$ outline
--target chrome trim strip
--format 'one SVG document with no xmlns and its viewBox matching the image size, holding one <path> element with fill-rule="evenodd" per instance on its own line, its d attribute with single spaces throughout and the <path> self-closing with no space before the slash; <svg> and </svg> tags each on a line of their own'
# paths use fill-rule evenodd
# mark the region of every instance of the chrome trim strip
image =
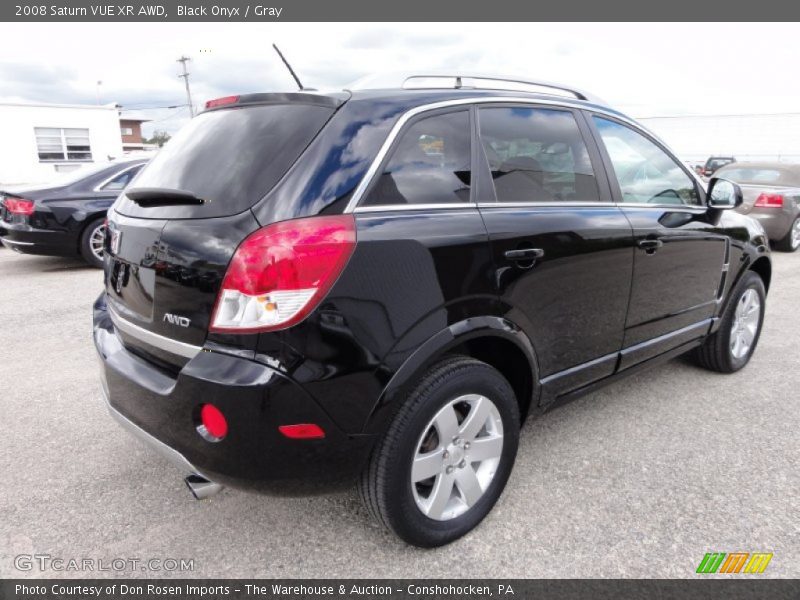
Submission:
<svg viewBox="0 0 800 600">
<path fill-rule="evenodd" d="M 4 243 L 15 245 L 30 246 L 36 245 L 34 243 L 30 242 L 26 242 L 11 240 L 5 237 L 1 238 L 0 239 L 1 242 Z"/>
<path fill-rule="evenodd" d="M 119 176 L 130 170 L 142 165 L 142 163 L 136 163 L 120 170 L 115 173 L 109 177 L 93 188 L 93 191 L 98 192 L 106 191 L 115 192 L 121 192 L 125 189 L 116 190 L 103 190 L 102 188 L 109 183 L 114 179 Z"/>
<path fill-rule="evenodd" d="M 395 211 L 424 210 L 435 210 L 454 209 L 477 208 L 477 205 L 473 203 L 442 203 L 438 204 L 401 204 L 376 206 L 356 207 L 353 212 L 356 213 L 369 213 Z"/>
<path fill-rule="evenodd" d="M 607 110 L 602 107 L 593 105 L 589 106 L 578 101 L 571 101 L 567 98 L 556 100 L 520 97 L 490 96 L 492 97 L 477 97 L 453 99 L 419 106 L 409 110 L 400 117 L 391 130 L 366 172 L 364 176 L 356 187 L 344 211 L 345 214 L 354 212 L 394 142 L 400 131 L 410 119 L 422 113 L 450 107 L 492 103 L 497 104 L 528 104 L 534 106 L 540 105 L 565 108 L 586 110 L 607 115 L 628 124 L 652 137 L 660 140 L 640 124 L 612 110 Z"/>
<path fill-rule="evenodd" d="M 131 421 L 111 405 L 109 396 L 107 390 L 103 386 L 103 395 L 107 409 L 112 418 L 116 421 L 128 432 L 158 453 L 179 469 L 183 471 L 187 474 L 196 474 L 206 477 L 194 467 L 194 465 L 179 452 L 158 439 Z"/>
<path fill-rule="evenodd" d="M 696 330 L 709 329 L 712 322 L 712 318 L 708 318 L 701 321 L 667 333 L 624 348 L 619 351 L 622 357 L 626 356 L 632 353 L 660 343 L 668 340 Z M 714 304 L 716 300 L 711 301 L 697 306 L 699 307 L 708 304 Z M 681 311 L 675 314 L 681 314 L 688 311 Z"/>
<path fill-rule="evenodd" d="M 539 208 L 582 207 L 597 207 L 616 208 L 620 206 L 612 202 L 574 201 L 566 201 L 564 202 L 484 202 L 478 203 L 478 208 Z"/>
<path fill-rule="evenodd" d="M 202 347 L 182 342 L 151 332 L 126 320 L 114 311 L 112 307 L 108 304 L 108 311 L 112 321 L 119 330 L 148 344 L 170 353 L 188 358 L 192 358 L 202 351 Z"/>
</svg>

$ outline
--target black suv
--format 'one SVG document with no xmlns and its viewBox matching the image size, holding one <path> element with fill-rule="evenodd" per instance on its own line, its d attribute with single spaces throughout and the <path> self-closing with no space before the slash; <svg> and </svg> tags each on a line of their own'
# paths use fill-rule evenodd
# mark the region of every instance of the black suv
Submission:
<svg viewBox="0 0 800 600">
<path fill-rule="evenodd" d="M 112 415 L 181 466 L 196 497 L 206 497 L 226 484 L 282 494 L 314 493 L 357 481 L 363 500 L 377 519 L 413 545 L 434 546 L 451 542 L 477 525 L 497 501 L 513 468 L 522 420 L 623 376 L 691 350 L 701 366 L 733 373 L 748 363 L 758 341 L 771 274 L 768 242 L 758 222 L 729 209 L 741 202 L 741 189 L 726 180 L 712 180 L 709 192 L 664 145 L 632 120 L 577 91 L 539 86 L 533 91 L 501 91 L 502 82 L 456 78 L 387 90 L 243 95 L 214 100 L 167 144 L 109 210 L 103 293 L 94 306 L 94 342 L 102 360 L 103 387 Z"/>
</svg>

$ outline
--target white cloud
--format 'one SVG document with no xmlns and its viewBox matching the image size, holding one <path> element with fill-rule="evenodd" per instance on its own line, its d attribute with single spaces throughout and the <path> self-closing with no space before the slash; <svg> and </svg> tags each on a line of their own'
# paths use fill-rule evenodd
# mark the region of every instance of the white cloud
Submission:
<svg viewBox="0 0 800 600">
<path fill-rule="evenodd" d="M 195 102 L 236 92 L 291 90 L 294 84 L 270 46 L 276 41 L 307 86 L 336 89 L 361 76 L 380 71 L 446 69 L 512 74 L 561 82 L 592 91 L 631 115 L 754 113 L 793 111 L 800 105 L 800 80 L 792 77 L 796 63 L 794 44 L 800 30 L 798 24 L 461 24 L 457 23 L 423 24 L 182 23 L 6 24 L 0 25 L 3 47 L 18 50 L 0 57 L 0 97 L 57 102 L 95 102 L 98 89 L 102 103 L 115 101 L 155 119 L 146 129 L 175 130 L 186 121 L 187 110 L 154 108 L 185 103 L 185 95 L 176 60 L 182 54 L 192 57 L 190 78 Z"/>
</svg>

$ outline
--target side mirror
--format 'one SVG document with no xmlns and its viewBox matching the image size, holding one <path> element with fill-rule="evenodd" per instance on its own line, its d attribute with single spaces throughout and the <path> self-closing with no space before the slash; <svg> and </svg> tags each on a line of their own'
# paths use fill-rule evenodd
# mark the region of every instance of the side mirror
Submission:
<svg viewBox="0 0 800 600">
<path fill-rule="evenodd" d="M 711 179 L 708 186 L 707 199 L 707 203 L 710 208 L 721 209 L 732 209 L 741 205 L 743 201 L 743 196 L 742 191 L 739 185 L 729 180 L 715 177 Z"/>
</svg>

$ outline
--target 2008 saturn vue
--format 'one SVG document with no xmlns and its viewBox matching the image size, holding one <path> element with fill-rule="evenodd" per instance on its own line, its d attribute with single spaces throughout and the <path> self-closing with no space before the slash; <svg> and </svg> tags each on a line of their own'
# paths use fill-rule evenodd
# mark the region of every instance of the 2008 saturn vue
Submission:
<svg viewBox="0 0 800 600">
<path fill-rule="evenodd" d="M 407 542 L 421 546 L 442 546 L 474 528 L 493 507 L 511 474 L 523 420 L 630 373 L 687 352 L 708 369 L 733 373 L 747 364 L 758 342 L 771 275 L 768 241 L 760 224 L 732 210 L 742 201 L 738 185 L 719 178 L 704 187 L 661 142 L 630 119 L 579 90 L 539 84 L 457 76 L 432 78 L 411 77 L 393 89 L 366 89 L 332 93 L 250 94 L 213 100 L 145 168 L 109 210 L 103 292 L 94 306 L 94 342 L 101 358 L 103 387 L 112 416 L 179 464 L 196 496 L 205 497 L 225 484 L 284 494 L 311 493 L 356 482 L 373 516 Z"/>
</svg>

